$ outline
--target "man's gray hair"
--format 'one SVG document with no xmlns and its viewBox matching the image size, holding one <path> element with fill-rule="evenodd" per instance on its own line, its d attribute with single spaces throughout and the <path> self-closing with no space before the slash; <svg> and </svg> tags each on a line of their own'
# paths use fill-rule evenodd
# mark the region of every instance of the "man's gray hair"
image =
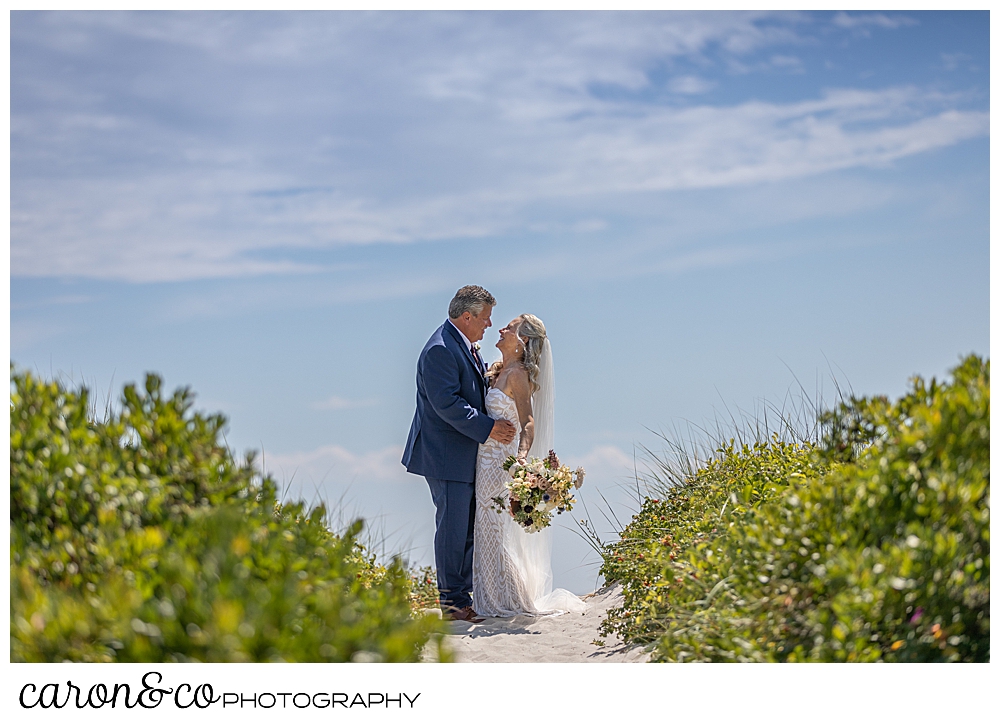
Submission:
<svg viewBox="0 0 1000 723">
<path fill-rule="evenodd" d="M 496 306 L 496 299 L 485 289 L 476 285 L 467 285 L 458 290 L 449 305 L 449 315 L 450 319 L 456 319 L 467 311 L 477 318 L 487 304 L 491 307 Z"/>
</svg>

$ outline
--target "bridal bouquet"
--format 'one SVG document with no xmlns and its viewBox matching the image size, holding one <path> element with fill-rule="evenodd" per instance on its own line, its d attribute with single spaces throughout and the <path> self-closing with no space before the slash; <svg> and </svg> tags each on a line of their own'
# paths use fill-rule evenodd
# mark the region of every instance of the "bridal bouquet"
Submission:
<svg viewBox="0 0 1000 723">
<path fill-rule="evenodd" d="M 516 522 L 528 532 L 535 532 L 550 525 L 553 511 L 560 513 L 572 509 L 575 500 L 571 493 L 571 489 L 579 489 L 583 483 L 585 471 L 581 466 L 572 472 L 568 466 L 561 465 L 554 451 L 550 450 L 546 459 L 532 458 L 522 465 L 512 455 L 503 463 L 504 469 L 508 470 L 512 479 L 507 484 L 509 500 L 501 496 L 493 497 L 494 507 L 499 514 L 508 510 Z"/>
</svg>

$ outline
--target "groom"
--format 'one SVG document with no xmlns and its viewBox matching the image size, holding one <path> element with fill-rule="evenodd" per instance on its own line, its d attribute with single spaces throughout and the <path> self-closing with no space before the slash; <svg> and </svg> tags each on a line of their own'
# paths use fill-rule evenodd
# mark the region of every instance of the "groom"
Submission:
<svg viewBox="0 0 1000 723">
<path fill-rule="evenodd" d="M 475 345 L 491 325 L 491 312 L 497 300 L 482 287 L 471 285 L 460 288 L 449 305 L 449 318 L 431 336 L 418 358 L 416 408 L 402 460 L 408 472 L 426 477 L 436 510 L 435 559 L 441 607 L 448 619 L 480 623 L 471 604 L 475 503 L 475 477 L 478 446 L 491 437 L 504 445 L 513 440 L 516 430 L 511 421 L 491 419 L 486 413 L 485 400 L 486 391 L 485 366 Z"/>
</svg>

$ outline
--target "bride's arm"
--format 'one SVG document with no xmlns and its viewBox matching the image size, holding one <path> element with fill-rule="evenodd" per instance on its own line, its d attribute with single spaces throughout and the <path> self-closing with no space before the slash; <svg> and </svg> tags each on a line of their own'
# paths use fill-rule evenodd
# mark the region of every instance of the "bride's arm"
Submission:
<svg viewBox="0 0 1000 723">
<path fill-rule="evenodd" d="M 531 403 L 531 391 L 527 373 L 522 370 L 516 370 L 509 378 L 507 383 L 510 390 L 510 395 L 514 400 L 522 427 L 518 449 L 517 458 L 522 460 L 526 458 L 528 453 L 531 448 L 534 437 L 534 422 Z"/>
</svg>

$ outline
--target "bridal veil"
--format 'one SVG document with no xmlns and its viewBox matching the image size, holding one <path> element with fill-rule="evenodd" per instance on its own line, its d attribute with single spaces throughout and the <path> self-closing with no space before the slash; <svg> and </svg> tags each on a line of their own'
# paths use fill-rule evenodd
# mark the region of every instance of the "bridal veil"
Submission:
<svg viewBox="0 0 1000 723">
<path fill-rule="evenodd" d="M 527 533 L 510 519 L 511 552 L 524 576 L 524 582 L 537 610 L 541 612 L 558 611 L 582 612 L 587 606 L 578 596 L 565 589 L 553 589 L 553 578 L 551 566 L 552 527 L 533 533 Z M 543 342 L 536 382 L 539 388 L 532 396 L 532 410 L 534 422 L 534 440 L 527 456 L 544 459 L 554 446 L 554 405 L 555 401 L 554 372 L 550 342 L 547 337 Z"/>
</svg>

